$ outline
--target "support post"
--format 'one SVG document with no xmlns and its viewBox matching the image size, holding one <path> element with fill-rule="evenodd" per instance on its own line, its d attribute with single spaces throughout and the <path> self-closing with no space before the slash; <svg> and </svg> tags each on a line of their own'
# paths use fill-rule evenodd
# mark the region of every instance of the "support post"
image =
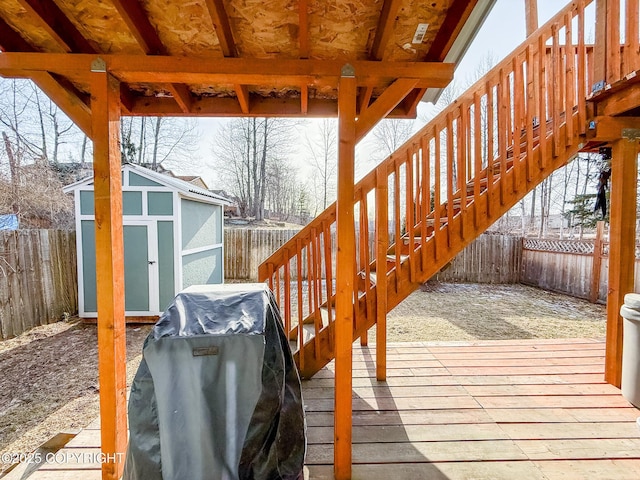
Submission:
<svg viewBox="0 0 640 480">
<path fill-rule="evenodd" d="M 386 316 L 387 312 L 387 253 L 389 240 L 388 235 L 388 178 L 385 170 L 377 167 L 376 172 L 376 285 L 376 378 L 380 381 L 386 381 L 387 360 L 386 356 L 387 334 Z M 422 215 L 421 222 L 426 222 L 426 216 Z"/>
<path fill-rule="evenodd" d="M 592 269 L 592 274 L 590 290 L 590 302 L 595 303 L 597 302 L 599 294 L 602 259 L 602 250 L 605 221 L 597 221 L 596 236 L 594 244 L 594 249 Z"/>
<path fill-rule="evenodd" d="M 604 89 L 606 83 L 607 73 L 606 69 L 607 67 L 607 0 L 596 0 L 595 40 L 593 58 L 593 85 L 589 86 L 590 90 L 587 94 Z"/>
<path fill-rule="evenodd" d="M 335 375 L 334 458 L 334 474 L 336 480 L 347 480 L 351 478 L 352 452 L 352 352 L 354 322 L 355 254 L 354 193 L 354 169 L 356 134 L 356 102 L 357 92 L 355 72 L 352 66 L 346 64 L 342 69 L 339 85 L 338 112 L 339 144 L 338 157 L 337 226 L 336 304 Z"/>
<path fill-rule="evenodd" d="M 525 0 L 525 6 L 526 28 L 526 36 L 530 37 L 532 33 L 538 29 L 538 0 Z"/>
<path fill-rule="evenodd" d="M 92 127 L 94 151 L 94 191 L 95 205 L 97 308 L 98 320 L 98 357 L 100 396 L 101 440 L 102 450 L 107 460 L 102 466 L 102 480 L 118 480 L 122 474 L 127 442 L 126 392 L 126 343 L 124 293 L 124 261 L 120 140 L 120 93 L 119 82 L 107 72 L 105 62 L 98 58 L 92 65 L 91 84 Z"/>
<path fill-rule="evenodd" d="M 636 209 L 637 179 L 637 161 L 639 150 L 638 137 L 632 140 L 623 138 L 613 143 L 610 206 L 610 226 L 609 273 L 607 303 L 607 324 L 605 366 L 605 381 L 617 387 L 621 385 L 622 341 L 622 319 L 619 312 L 626 293 L 632 292 L 634 287 Z"/>
</svg>

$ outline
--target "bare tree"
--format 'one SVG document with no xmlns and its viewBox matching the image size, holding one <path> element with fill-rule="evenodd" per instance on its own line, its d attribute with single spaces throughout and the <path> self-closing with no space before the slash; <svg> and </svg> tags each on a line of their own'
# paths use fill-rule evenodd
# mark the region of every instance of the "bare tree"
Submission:
<svg viewBox="0 0 640 480">
<path fill-rule="evenodd" d="M 281 159 L 291 154 L 294 143 L 293 131 L 296 124 L 290 120 L 265 118 L 248 118 L 228 121 L 221 128 L 212 147 L 215 166 L 223 182 L 228 185 L 230 191 L 237 197 L 241 214 L 245 216 L 253 216 L 258 220 L 264 219 L 267 175 L 268 166 L 277 159 Z"/>
<path fill-rule="evenodd" d="M 317 130 L 312 138 L 306 134 L 306 149 L 309 155 L 314 172 L 317 172 L 319 176 L 318 181 L 320 189 L 318 201 L 317 203 L 321 204 L 323 211 L 333 201 L 335 194 L 334 190 L 335 186 L 337 167 L 337 125 L 335 119 L 324 119 L 318 122 Z"/>
</svg>

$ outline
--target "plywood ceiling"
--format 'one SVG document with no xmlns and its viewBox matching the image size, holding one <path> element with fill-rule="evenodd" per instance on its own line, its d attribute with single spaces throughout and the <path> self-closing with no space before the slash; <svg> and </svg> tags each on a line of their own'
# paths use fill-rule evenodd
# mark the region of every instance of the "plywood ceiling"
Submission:
<svg viewBox="0 0 640 480">
<path fill-rule="evenodd" d="M 212 61 L 227 58 L 280 62 L 294 60 L 333 62 L 338 66 L 359 61 L 402 62 L 442 61 L 478 0 L 107 0 L 1 0 L 0 5 L 0 49 L 7 52 L 67 53 L 104 56 L 109 64 L 109 56 L 127 55 L 134 56 L 151 55 Z M 293 80 L 269 82 L 259 77 L 246 83 L 215 81 L 202 81 L 202 77 L 185 77 L 183 82 L 165 82 L 135 78 L 114 71 L 127 86 L 123 89 L 124 103 L 140 114 L 211 114 L 248 113 L 262 99 L 296 100 L 301 114 L 320 114 L 333 108 L 328 104 L 325 109 L 316 106 L 323 102 L 335 102 L 337 94 L 335 81 L 324 81 L 311 66 Z M 89 92 L 88 77 L 82 73 L 59 71 L 54 67 L 51 72 L 66 90 L 86 102 Z M 384 78 L 376 81 L 368 80 L 360 86 L 360 108 L 364 108 L 385 90 L 394 78 Z M 425 86 L 421 84 L 404 107 L 405 114 L 410 114 L 421 97 Z M 206 99 L 233 99 L 238 108 L 229 104 L 216 113 Z M 422 42 L 412 43 L 417 26 L 423 23 L 429 25 Z M 283 79 L 291 73 L 283 68 Z"/>
</svg>

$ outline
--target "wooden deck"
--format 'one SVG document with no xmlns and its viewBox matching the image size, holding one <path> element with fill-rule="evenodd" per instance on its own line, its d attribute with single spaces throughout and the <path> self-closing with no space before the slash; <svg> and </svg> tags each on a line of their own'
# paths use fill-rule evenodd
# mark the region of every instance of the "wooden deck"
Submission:
<svg viewBox="0 0 640 480">
<path fill-rule="evenodd" d="M 640 479 L 640 431 L 636 422 L 640 412 L 622 397 L 619 390 L 603 382 L 604 341 L 570 339 L 563 340 L 491 341 L 456 343 L 406 343 L 389 345 L 387 383 L 375 381 L 375 347 L 356 348 L 353 369 L 353 479 L 492 479 L 554 480 L 559 479 Z M 313 479 L 332 479 L 333 439 L 333 368 L 332 363 L 303 385 L 308 427 L 307 477 Z M 98 464 L 46 464 L 28 480 L 90 480 L 100 478 Z M 97 452 L 100 433 L 95 422 L 59 452 Z"/>
</svg>

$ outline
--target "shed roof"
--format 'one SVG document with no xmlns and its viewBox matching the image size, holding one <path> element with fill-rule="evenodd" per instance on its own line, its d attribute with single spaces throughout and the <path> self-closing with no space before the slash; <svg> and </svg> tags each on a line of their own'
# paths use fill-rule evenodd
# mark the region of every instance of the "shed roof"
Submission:
<svg viewBox="0 0 640 480">
<path fill-rule="evenodd" d="M 7 52 L 36 52 L 62 55 L 73 52 L 75 57 L 34 55 L 32 66 L 26 57 L 0 56 L 0 75 L 32 77 L 53 98 L 73 96 L 85 104 L 89 102 L 91 61 L 100 55 L 117 78 L 123 82 L 122 99 L 124 113 L 148 115 L 335 116 L 337 111 L 337 79 L 344 63 L 356 66 L 360 100 L 358 108 L 363 111 L 397 78 L 419 78 L 412 93 L 388 114 L 394 117 L 413 117 L 417 104 L 429 89 L 429 100 L 450 81 L 453 67 L 468 46 L 496 0 L 271 0 L 267 2 L 255 0 L 102 0 L 3 0 L 0 4 L 0 50 Z"/>
<path fill-rule="evenodd" d="M 224 205 L 229 205 L 233 202 L 226 198 L 209 190 L 203 189 L 193 184 L 175 177 L 160 173 L 135 164 L 123 164 L 121 171 L 132 171 L 155 182 L 159 183 L 178 192 L 184 196 L 209 203 Z M 93 175 L 63 187 L 64 193 L 71 193 L 83 187 L 89 186 L 93 184 Z"/>
</svg>

